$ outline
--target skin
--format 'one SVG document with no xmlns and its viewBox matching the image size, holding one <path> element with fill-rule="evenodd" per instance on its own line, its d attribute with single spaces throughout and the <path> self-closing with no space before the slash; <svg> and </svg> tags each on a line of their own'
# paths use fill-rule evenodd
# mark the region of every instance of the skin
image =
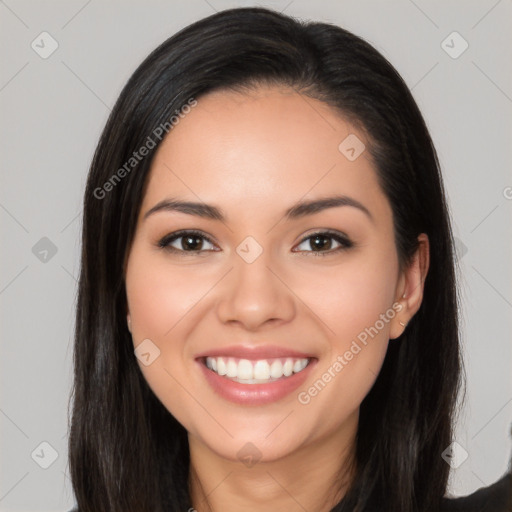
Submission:
<svg viewBox="0 0 512 512">
<path fill-rule="evenodd" d="M 138 364 L 155 395 L 189 432 L 191 466 L 190 489 L 193 505 L 199 511 L 267 510 L 270 502 L 277 511 L 329 510 L 341 499 L 354 472 L 351 463 L 361 403 L 376 380 L 390 341 L 399 336 L 420 306 L 428 264 L 428 238 L 422 233 L 419 248 L 410 266 L 400 272 L 394 239 L 391 207 L 379 185 L 368 150 L 351 162 L 337 148 L 350 133 L 368 145 L 365 135 L 324 104 L 286 88 L 261 87 L 249 93 L 218 91 L 199 97 L 198 104 L 165 138 L 155 155 L 134 238 L 128 254 L 125 271 L 129 323 L 135 347 L 148 338 L 160 349 L 160 355 L 148 366 Z M 402 308 L 307 405 L 299 403 L 296 391 L 275 403 L 259 406 L 236 405 L 218 396 L 206 382 L 194 358 L 200 351 L 233 345 L 278 345 L 312 354 L 319 360 L 300 391 L 307 390 L 349 347 L 358 334 L 374 324 L 395 303 Z M 351 206 L 330 208 L 302 218 L 287 221 L 283 212 L 297 201 L 328 197 L 334 193 L 347 195 L 365 205 L 372 217 Z M 162 211 L 143 217 L 159 201 L 170 198 L 209 203 L 223 209 L 227 221 L 201 218 L 181 212 Z M 181 229 L 198 229 L 213 241 L 198 242 L 202 253 L 185 252 L 180 238 L 171 244 L 184 252 L 174 253 L 157 246 L 164 236 Z M 323 256 L 315 256 L 311 233 L 328 228 L 345 234 L 355 245 L 339 252 L 337 241 L 327 238 Z M 248 235 L 254 238 L 264 251 L 253 263 L 247 263 L 235 250 Z M 262 458 L 251 468 L 242 463 L 236 453 L 250 441 Z M 344 485 L 335 493 L 335 479 L 338 471 L 345 471 Z"/>
</svg>

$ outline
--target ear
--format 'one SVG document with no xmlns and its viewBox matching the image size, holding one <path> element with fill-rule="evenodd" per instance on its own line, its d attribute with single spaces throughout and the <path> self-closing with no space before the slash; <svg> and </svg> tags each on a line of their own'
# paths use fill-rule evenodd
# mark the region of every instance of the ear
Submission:
<svg viewBox="0 0 512 512">
<path fill-rule="evenodd" d="M 430 252 L 428 236 L 424 233 L 418 235 L 418 247 L 409 266 L 401 274 L 397 288 L 395 303 L 399 304 L 402 308 L 396 308 L 398 314 L 391 320 L 390 333 L 390 339 L 397 339 L 404 331 L 408 323 L 420 308 L 423 299 L 424 285 L 426 277 L 428 272 L 430 259 Z"/>
<path fill-rule="evenodd" d="M 132 332 L 131 327 L 131 317 L 129 312 L 127 315 L 127 323 L 128 329 L 130 333 Z"/>
</svg>

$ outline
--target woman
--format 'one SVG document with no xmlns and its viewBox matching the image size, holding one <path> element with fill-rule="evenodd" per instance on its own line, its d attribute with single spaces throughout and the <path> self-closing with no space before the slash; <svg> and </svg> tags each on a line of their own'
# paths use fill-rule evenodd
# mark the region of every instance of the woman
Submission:
<svg viewBox="0 0 512 512">
<path fill-rule="evenodd" d="M 465 501 L 445 499 L 449 467 L 443 455 L 451 444 L 461 370 L 452 233 L 436 154 L 424 121 L 408 89 L 394 68 L 368 43 L 341 28 L 323 23 L 303 23 L 264 8 L 226 10 L 190 25 L 162 44 L 139 66 L 120 95 L 105 128 L 91 165 L 84 202 L 83 245 L 76 324 L 74 401 L 69 446 L 71 476 L 79 511 L 249 510 L 392 511 L 483 510 L 481 494 Z M 484 491 L 494 510 L 506 510 L 510 476 Z"/>
</svg>

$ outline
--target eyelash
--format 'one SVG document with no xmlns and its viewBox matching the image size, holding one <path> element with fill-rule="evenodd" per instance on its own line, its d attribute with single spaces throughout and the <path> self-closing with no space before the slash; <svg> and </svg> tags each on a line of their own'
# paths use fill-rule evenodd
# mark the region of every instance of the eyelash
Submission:
<svg viewBox="0 0 512 512">
<path fill-rule="evenodd" d="M 195 230 L 181 230 L 165 236 L 157 244 L 160 248 L 173 253 L 180 253 L 187 256 L 198 255 L 204 252 L 209 252 L 212 250 L 197 250 L 187 251 L 170 246 L 171 243 L 180 238 L 191 235 L 205 240 L 213 245 L 215 245 L 211 239 L 199 231 Z M 354 243 L 345 236 L 329 230 L 324 230 L 313 233 L 302 239 L 298 245 L 300 245 L 304 242 L 317 236 L 323 235 L 327 238 L 331 238 L 340 244 L 340 247 L 324 251 L 294 251 L 297 252 L 305 252 L 310 253 L 315 256 L 326 256 L 346 250 L 354 246 Z"/>
</svg>

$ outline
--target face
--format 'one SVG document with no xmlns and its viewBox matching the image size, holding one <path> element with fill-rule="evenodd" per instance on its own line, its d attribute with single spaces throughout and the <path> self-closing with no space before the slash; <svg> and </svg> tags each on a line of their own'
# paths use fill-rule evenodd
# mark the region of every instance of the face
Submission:
<svg viewBox="0 0 512 512">
<path fill-rule="evenodd" d="M 394 239 L 391 207 L 379 185 L 368 151 L 362 150 L 366 137 L 326 105 L 288 89 L 261 88 L 249 94 L 219 91 L 200 97 L 197 106 L 178 123 L 156 151 L 125 271 L 129 321 L 141 371 L 156 396 L 187 430 L 192 439 L 216 455 L 236 462 L 246 450 L 255 450 L 262 461 L 277 460 L 356 425 L 360 405 L 379 373 L 390 340 L 403 332 L 400 300 L 404 291 Z M 344 199 L 308 208 L 299 205 L 334 197 Z M 201 208 L 175 206 L 177 202 L 198 203 Z"/>
</svg>

